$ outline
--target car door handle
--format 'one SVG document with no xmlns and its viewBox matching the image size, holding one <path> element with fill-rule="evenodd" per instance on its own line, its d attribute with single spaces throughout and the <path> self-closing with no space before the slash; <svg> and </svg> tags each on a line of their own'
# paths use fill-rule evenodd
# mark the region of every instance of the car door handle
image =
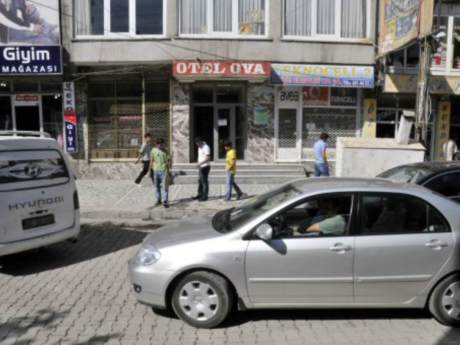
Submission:
<svg viewBox="0 0 460 345">
<path fill-rule="evenodd" d="M 425 244 L 426 247 L 439 250 L 443 248 L 448 246 L 449 245 L 445 242 L 438 240 L 433 240 Z"/>
<path fill-rule="evenodd" d="M 352 250 L 352 247 L 347 245 L 343 245 L 342 243 L 338 243 L 328 249 L 332 250 L 331 251 L 339 253 L 344 253 Z"/>
</svg>

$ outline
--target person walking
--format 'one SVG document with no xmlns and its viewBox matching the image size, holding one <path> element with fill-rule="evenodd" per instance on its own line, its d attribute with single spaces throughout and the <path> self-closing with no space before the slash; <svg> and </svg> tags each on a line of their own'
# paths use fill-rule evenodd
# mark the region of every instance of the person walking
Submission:
<svg viewBox="0 0 460 345">
<path fill-rule="evenodd" d="M 232 189 L 234 188 L 237 194 L 237 200 L 240 200 L 243 194 L 241 190 L 235 181 L 235 177 L 237 169 L 237 156 L 236 151 L 233 147 L 232 142 L 228 141 L 224 143 L 224 148 L 226 152 L 226 169 L 227 189 L 225 197 L 225 201 L 230 201 L 232 196 Z"/>
<path fill-rule="evenodd" d="M 151 152 L 151 159 L 149 169 L 154 171 L 154 178 L 156 190 L 156 198 L 157 200 L 156 205 L 161 205 L 162 203 L 165 208 L 169 207 L 168 193 L 169 185 L 169 178 L 170 166 L 171 162 L 170 157 L 166 150 L 164 146 L 165 142 L 161 138 L 156 141 L 156 147 L 153 148 Z"/>
<path fill-rule="evenodd" d="M 329 176 L 329 167 L 327 157 L 327 150 L 328 146 L 327 142 L 329 137 L 328 133 L 322 132 L 319 138 L 314 145 L 315 164 L 314 167 L 315 173 L 315 177 L 325 176 L 325 177 Z"/>
<path fill-rule="evenodd" d="M 142 158 L 142 170 L 136 179 L 134 183 L 140 186 L 140 183 L 148 172 L 153 183 L 154 180 L 153 175 L 153 171 L 149 169 L 150 164 L 151 152 L 153 147 L 151 141 L 151 134 L 147 132 L 144 136 L 144 141 L 138 153 L 138 157 L 136 163 L 137 165 Z"/>
<path fill-rule="evenodd" d="M 194 140 L 198 148 L 198 161 L 197 165 L 199 170 L 198 191 L 196 196 L 192 199 L 200 201 L 207 201 L 209 192 L 209 175 L 211 167 L 210 160 L 211 162 L 211 152 L 210 148 L 205 141 L 198 137 Z"/>
</svg>

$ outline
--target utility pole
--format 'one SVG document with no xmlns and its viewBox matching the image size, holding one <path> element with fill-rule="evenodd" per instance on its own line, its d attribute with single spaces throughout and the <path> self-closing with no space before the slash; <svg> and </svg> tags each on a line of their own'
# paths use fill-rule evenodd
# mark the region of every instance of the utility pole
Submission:
<svg viewBox="0 0 460 345">
<path fill-rule="evenodd" d="M 417 87 L 415 115 L 415 130 L 416 140 L 426 145 L 428 130 L 428 115 L 429 109 L 427 109 L 428 98 L 429 96 L 428 87 L 431 57 L 431 46 L 426 35 L 420 43 L 420 49 L 419 66 Z"/>
</svg>

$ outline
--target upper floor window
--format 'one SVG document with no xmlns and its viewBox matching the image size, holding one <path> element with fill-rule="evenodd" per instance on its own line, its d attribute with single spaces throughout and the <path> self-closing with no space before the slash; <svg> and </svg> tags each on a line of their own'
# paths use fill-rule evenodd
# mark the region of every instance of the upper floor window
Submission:
<svg viewBox="0 0 460 345">
<path fill-rule="evenodd" d="M 181 35 L 206 36 L 265 36 L 267 32 L 267 12 L 268 0 L 180 0 L 180 10 L 179 31 Z"/>
<path fill-rule="evenodd" d="M 370 0 L 284 0 L 284 36 L 296 38 L 331 39 L 364 39 L 369 37 L 370 25 L 369 21 L 370 15 Z"/>
<path fill-rule="evenodd" d="M 79 0 L 74 2 L 75 16 L 75 33 L 77 37 L 88 36 L 107 36 L 112 37 L 127 38 L 138 35 L 164 35 L 164 0 Z"/>
</svg>

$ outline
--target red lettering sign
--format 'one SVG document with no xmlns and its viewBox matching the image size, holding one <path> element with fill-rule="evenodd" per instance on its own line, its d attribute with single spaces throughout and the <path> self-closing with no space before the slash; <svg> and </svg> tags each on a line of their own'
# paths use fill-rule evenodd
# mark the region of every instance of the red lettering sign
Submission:
<svg viewBox="0 0 460 345">
<path fill-rule="evenodd" d="M 263 78 L 268 78 L 271 74 L 271 62 L 249 61 L 197 61 L 193 60 L 191 61 L 175 61 L 173 65 L 173 75 L 176 77 L 238 77 Z"/>
</svg>

